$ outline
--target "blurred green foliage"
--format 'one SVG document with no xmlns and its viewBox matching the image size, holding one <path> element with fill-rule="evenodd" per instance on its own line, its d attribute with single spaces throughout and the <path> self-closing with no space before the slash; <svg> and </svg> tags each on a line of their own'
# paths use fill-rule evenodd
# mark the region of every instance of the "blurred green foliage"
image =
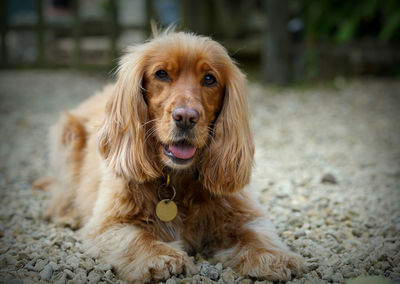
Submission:
<svg viewBox="0 0 400 284">
<path fill-rule="evenodd" d="M 395 41 L 400 40 L 400 0 L 365 0 L 361 1 L 323 0 L 304 0 L 302 7 L 302 16 L 304 23 L 304 29 L 306 40 L 319 40 L 336 43 L 344 43 L 349 42 L 355 39 L 372 38 L 377 39 L 382 42 Z"/>
</svg>

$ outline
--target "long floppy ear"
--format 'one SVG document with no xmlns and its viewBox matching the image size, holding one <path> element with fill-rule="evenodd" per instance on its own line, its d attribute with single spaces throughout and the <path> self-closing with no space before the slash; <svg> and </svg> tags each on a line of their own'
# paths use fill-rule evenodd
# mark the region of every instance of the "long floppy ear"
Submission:
<svg viewBox="0 0 400 284">
<path fill-rule="evenodd" d="M 242 72 L 229 59 L 229 63 L 226 69 L 226 90 L 222 109 L 214 127 L 215 132 L 215 136 L 208 149 L 204 155 L 199 173 L 200 180 L 207 189 L 216 194 L 222 195 L 232 193 L 242 188 L 249 183 L 251 175 L 251 171 L 253 163 L 254 147 L 253 139 L 248 120 L 248 107 L 246 93 L 246 79 Z"/>
<path fill-rule="evenodd" d="M 150 143 L 146 143 L 146 123 L 148 120 L 148 114 L 147 107 L 142 94 L 142 83 L 146 61 L 146 54 L 147 48 L 145 44 L 129 48 L 127 54 L 121 58 L 118 73 L 118 79 L 114 87 L 111 99 L 109 101 L 106 108 L 106 116 L 98 137 L 98 144 L 99 150 L 108 165 L 116 174 L 129 180 L 133 179 L 138 182 L 143 182 L 158 177 L 160 172 L 158 165 L 153 161 L 157 160 L 151 157 L 154 152 L 151 148 Z"/>
</svg>

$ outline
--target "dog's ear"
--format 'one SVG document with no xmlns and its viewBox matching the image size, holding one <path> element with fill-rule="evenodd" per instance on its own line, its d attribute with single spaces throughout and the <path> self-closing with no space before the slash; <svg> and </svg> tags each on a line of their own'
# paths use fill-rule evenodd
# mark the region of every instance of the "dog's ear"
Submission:
<svg viewBox="0 0 400 284">
<path fill-rule="evenodd" d="M 146 123 L 148 120 L 148 115 L 147 106 L 142 93 L 142 83 L 146 61 L 146 44 L 130 48 L 125 56 L 121 58 L 118 70 L 118 78 L 113 90 L 112 96 L 106 107 L 106 116 L 98 137 L 98 144 L 99 150 L 108 165 L 116 174 L 129 180 L 133 179 L 139 182 L 143 182 L 157 177 L 161 174 L 159 167 L 152 156 L 154 152 L 151 148 L 150 143 L 146 143 Z"/>
<path fill-rule="evenodd" d="M 248 109 L 246 89 L 246 80 L 244 75 L 234 63 L 229 59 L 227 59 L 228 63 L 225 69 L 226 83 L 226 87 L 223 105 L 214 127 L 215 135 L 208 149 L 204 154 L 201 167 L 199 170 L 199 177 L 204 186 L 213 193 L 222 195 L 232 193 L 242 188 L 249 183 L 251 175 L 251 171 L 253 163 L 254 147 L 253 139 L 248 120 Z"/>
</svg>

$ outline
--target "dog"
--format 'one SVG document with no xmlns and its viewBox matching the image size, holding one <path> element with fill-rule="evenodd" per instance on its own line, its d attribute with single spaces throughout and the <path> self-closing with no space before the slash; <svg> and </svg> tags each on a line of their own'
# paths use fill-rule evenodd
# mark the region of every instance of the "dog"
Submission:
<svg viewBox="0 0 400 284">
<path fill-rule="evenodd" d="M 235 270 L 242 275 L 269 280 L 288 280 L 295 274 L 300 275 L 304 269 L 302 258 L 288 249 L 279 238 L 272 225 L 251 195 L 249 184 L 253 162 L 254 144 L 249 124 L 245 77 L 222 46 L 209 38 L 188 33 L 166 30 L 145 43 L 129 48 L 120 60 L 115 84 L 106 87 L 73 110 L 64 113 L 58 123 L 50 129 L 50 163 L 55 175 L 52 180 L 38 180 L 36 187 L 51 187 L 51 198 L 46 217 L 58 224 L 78 229 L 88 253 L 111 265 L 122 279 L 135 283 L 144 283 L 164 280 L 174 275 L 195 273 L 197 269 L 189 256 L 197 252 Z"/>
</svg>

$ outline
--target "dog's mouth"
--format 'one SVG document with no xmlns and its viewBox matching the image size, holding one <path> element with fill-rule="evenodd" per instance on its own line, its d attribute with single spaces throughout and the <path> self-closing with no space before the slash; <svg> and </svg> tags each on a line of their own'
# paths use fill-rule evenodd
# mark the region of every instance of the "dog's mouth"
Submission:
<svg viewBox="0 0 400 284">
<path fill-rule="evenodd" d="M 184 140 L 178 142 L 166 145 L 164 145 L 164 154 L 174 162 L 178 164 L 185 164 L 190 162 L 193 158 L 196 152 L 197 148 L 195 146 Z"/>
</svg>

